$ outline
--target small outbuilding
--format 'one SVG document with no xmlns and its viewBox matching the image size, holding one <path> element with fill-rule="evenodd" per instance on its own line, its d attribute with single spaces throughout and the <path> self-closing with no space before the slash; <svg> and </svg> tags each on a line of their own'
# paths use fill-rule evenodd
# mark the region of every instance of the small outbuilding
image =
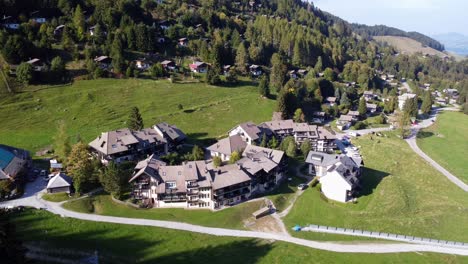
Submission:
<svg viewBox="0 0 468 264">
<path fill-rule="evenodd" d="M 63 173 L 58 173 L 58 174 L 50 179 L 47 186 L 47 193 L 58 193 L 62 192 L 71 193 L 72 189 L 72 179 L 68 176 Z"/>
</svg>

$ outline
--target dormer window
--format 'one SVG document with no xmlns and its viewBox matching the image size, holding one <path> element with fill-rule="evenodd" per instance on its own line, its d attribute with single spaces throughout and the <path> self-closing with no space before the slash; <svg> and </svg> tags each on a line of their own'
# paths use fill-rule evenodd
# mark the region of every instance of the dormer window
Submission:
<svg viewBox="0 0 468 264">
<path fill-rule="evenodd" d="M 176 189 L 176 182 L 166 182 L 166 189 Z"/>
</svg>

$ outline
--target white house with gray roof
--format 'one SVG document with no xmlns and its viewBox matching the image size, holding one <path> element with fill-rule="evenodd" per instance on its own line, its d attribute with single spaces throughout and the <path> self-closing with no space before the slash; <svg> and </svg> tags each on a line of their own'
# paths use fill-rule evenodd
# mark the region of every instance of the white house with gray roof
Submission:
<svg viewBox="0 0 468 264">
<path fill-rule="evenodd" d="M 251 144 L 254 142 L 259 143 L 261 140 L 262 135 L 262 131 L 257 125 L 252 122 L 247 122 L 239 125 L 229 131 L 229 136 L 239 135 L 247 144 Z"/>
<path fill-rule="evenodd" d="M 359 186 L 359 180 L 361 173 L 360 164 L 356 164 L 353 159 L 345 155 L 334 155 L 311 151 L 307 156 L 306 161 L 309 165 L 309 173 L 317 176 L 320 182 L 322 193 L 329 199 L 341 202 L 348 202 L 354 197 Z"/>
</svg>

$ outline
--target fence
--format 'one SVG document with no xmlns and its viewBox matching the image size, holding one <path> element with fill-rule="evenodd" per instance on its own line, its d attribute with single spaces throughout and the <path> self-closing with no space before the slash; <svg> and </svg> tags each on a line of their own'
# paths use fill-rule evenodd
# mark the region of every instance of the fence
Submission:
<svg viewBox="0 0 468 264">
<path fill-rule="evenodd" d="M 310 225 L 300 229 L 303 231 L 307 231 L 327 233 L 340 234 L 348 235 L 365 237 L 376 238 L 399 241 L 406 242 L 423 244 L 440 246 L 451 247 L 458 247 L 468 249 L 468 243 L 461 242 L 449 241 L 418 237 L 402 235 L 380 232 L 376 232 L 360 230 L 345 228 L 341 228 L 325 226 L 315 225 Z"/>
</svg>

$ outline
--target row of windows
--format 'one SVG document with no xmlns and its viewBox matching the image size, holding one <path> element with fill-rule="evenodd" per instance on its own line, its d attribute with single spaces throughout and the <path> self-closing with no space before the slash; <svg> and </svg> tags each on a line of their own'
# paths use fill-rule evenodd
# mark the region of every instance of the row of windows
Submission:
<svg viewBox="0 0 468 264">
<path fill-rule="evenodd" d="M 199 202 L 199 207 L 209 207 L 210 206 L 210 202 Z"/>
<path fill-rule="evenodd" d="M 199 198 L 203 198 L 202 199 L 206 198 L 210 198 L 210 194 L 199 194 Z"/>
</svg>

